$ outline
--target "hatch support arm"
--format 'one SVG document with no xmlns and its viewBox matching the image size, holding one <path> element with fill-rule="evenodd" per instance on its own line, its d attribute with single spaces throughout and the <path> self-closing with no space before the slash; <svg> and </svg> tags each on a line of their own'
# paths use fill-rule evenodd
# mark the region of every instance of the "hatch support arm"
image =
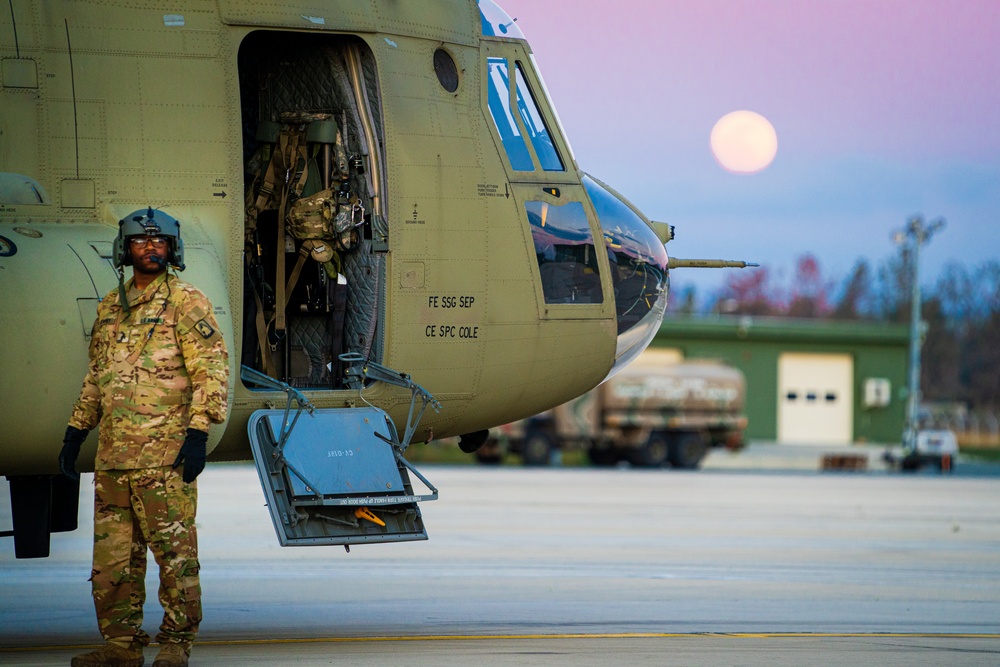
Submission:
<svg viewBox="0 0 1000 667">
<path fill-rule="evenodd" d="M 401 454 L 408 447 L 416 429 L 429 403 L 437 413 L 441 410 L 441 405 L 428 391 L 413 381 L 409 375 L 367 360 L 358 353 L 339 354 L 339 359 L 347 365 L 346 372 L 348 385 L 362 393 L 366 380 L 380 381 L 411 390 L 411 401 L 404 434 L 400 442 L 385 441 L 397 448 Z M 418 396 L 422 402 L 420 409 L 415 413 Z M 407 467 L 423 480 L 420 474 L 406 463 Z"/>
<path fill-rule="evenodd" d="M 241 365 L 241 378 L 246 382 L 250 382 L 287 393 L 287 400 L 277 443 L 275 445 L 276 455 L 284 465 L 315 493 L 317 499 L 322 500 L 322 496 L 317 489 L 316 485 L 312 482 L 299 470 L 288 461 L 284 456 L 283 450 L 293 429 L 304 408 L 311 414 L 314 414 L 315 408 L 312 404 L 301 392 L 287 384 L 277 380 L 244 365 Z M 289 417 L 293 399 L 297 404 L 295 415 L 289 423 Z"/>
<path fill-rule="evenodd" d="M 283 449 L 303 409 L 307 410 L 310 414 L 314 413 L 315 407 L 301 392 L 287 384 L 257 371 L 245 365 L 241 365 L 241 377 L 245 382 L 249 382 L 272 389 L 285 392 L 288 396 L 281 430 L 276 447 L 279 451 Z M 293 400 L 297 403 L 296 414 L 289 424 L 288 416 L 291 409 Z"/>
</svg>

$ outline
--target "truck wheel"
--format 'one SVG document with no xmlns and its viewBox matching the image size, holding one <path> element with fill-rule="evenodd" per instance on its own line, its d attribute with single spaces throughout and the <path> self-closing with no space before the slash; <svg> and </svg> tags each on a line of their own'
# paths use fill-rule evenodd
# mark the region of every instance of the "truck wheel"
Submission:
<svg viewBox="0 0 1000 667">
<path fill-rule="evenodd" d="M 587 451 L 589 460 L 594 466 L 601 467 L 610 467 L 616 465 L 619 459 L 618 453 L 612 447 L 602 448 L 592 446 Z"/>
<path fill-rule="evenodd" d="M 649 436 L 646 442 L 642 445 L 634 449 L 630 454 L 629 459 L 633 466 L 647 468 L 655 468 L 663 466 L 667 461 L 669 456 L 670 446 L 665 433 L 653 431 Z"/>
<path fill-rule="evenodd" d="M 525 436 L 522 446 L 522 453 L 524 465 L 529 466 L 547 466 L 550 464 L 552 451 L 556 448 L 556 443 L 554 438 L 546 432 L 542 431 L 529 431 Z"/>
<path fill-rule="evenodd" d="M 706 453 L 707 449 L 707 444 L 703 434 L 696 432 L 676 433 L 669 444 L 669 459 L 672 466 L 681 469 L 697 469 Z"/>
</svg>

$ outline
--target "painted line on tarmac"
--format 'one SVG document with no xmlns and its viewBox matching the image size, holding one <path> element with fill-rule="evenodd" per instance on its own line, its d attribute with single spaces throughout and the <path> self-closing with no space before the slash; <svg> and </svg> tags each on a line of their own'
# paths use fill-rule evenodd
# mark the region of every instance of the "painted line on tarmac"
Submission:
<svg viewBox="0 0 1000 667">
<path fill-rule="evenodd" d="M 772 639 L 863 638 L 883 638 L 906 639 L 921 638 L 954 639 L 1000 639 L 1000 633 L 914 633 L 892 632 L 851 633 L 807 632 L 760 632 L 754 633 L 697 632 L 693 633 L 585 633 L 529 634 L 463 635 L 425 635 L 309 638 L 287 638 L 195 641 L 198 646 L 222 646 L 339 643 L 455 641 L 523 640 L 568 639 L 604 639 L 691 638 Z M 98 645 L 63 645 L 36 647 L 0 647 L 0 653 L 87 649 Z"/>
<path fill-rule="evenodd" d="M 750 633 L 698 632 L 692 633 L 580 633 L 469 635 L 431 635 L 351 637 L 288 639 L 234 640 L 210 640 L 196 643 L 204 645 L 220 645 L 302 643 L 390 642 L 455 641 L 523 640 L 565 639 L 623 639 L 668 638 L 796 639 L 805 638 L 949 638 L 972 639 L 1000 639 L 1000 633 L 816 633 L 802 632 Z"/>
</svg>

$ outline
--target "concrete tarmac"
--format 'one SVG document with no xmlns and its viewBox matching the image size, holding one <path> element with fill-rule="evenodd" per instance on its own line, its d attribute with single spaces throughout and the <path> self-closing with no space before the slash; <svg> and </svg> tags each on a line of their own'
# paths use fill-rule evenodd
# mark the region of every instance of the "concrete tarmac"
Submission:
<svg viewBox="0 0 1000 667">
<path fill-rule="evenodd" d="M 470 665 L 602 665 L 626 662 L 644 665 L 996 665 L 1000 657 L 1000 479 L 987 477 L 741 470 L 721 465 L 701 471 L 426 467 L 421 470 L 442 492 L 439 500 L 422 504 L 430 541 L 366 546 L 280 548 L 253 468 L 248 464 L 213 464 L 199 480 L 199 525 L 205 617 L 191 665 L 343 664 Z M 0 665 L 64 665 L 83 647 L 99 644 L 89 590 L 92 476 L 84 475 L 79 530 L 54 536 L 49 560 L 14 560 L 11 541 L 0 542 Z M 145 628 L 154 635 L 159 620 L 154 563 L 150 562 Z M 0 499 L 0 530 L 10 526 L 9 504 Z"/>
</svg>

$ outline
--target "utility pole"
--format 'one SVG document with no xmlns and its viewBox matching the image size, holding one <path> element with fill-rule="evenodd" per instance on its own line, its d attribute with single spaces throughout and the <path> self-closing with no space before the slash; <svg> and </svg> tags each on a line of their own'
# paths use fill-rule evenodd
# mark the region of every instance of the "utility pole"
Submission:
<svg viewBox="0 0 1000 667">
<path fill-rule="evenodd" d="M 895 232 L 891 238 L 899 245 L 908 245 L 912 250 L 911 321 L 910 327 L 909 356 L 909 386 L 906 419 L 903 441 L 905 454 L 915 453 L 917 447 L 918 411 L 920 396 L 921 336 L 921 314 L 922 310 L 920 280 L 920 251 L 923 244 L 929 241 L 934 234 L 944 228 L 945 220 L 940 217 L 926 225 L 922 216 L 918 215 L 911 218 L 904 228 Z"/>
</svg>

